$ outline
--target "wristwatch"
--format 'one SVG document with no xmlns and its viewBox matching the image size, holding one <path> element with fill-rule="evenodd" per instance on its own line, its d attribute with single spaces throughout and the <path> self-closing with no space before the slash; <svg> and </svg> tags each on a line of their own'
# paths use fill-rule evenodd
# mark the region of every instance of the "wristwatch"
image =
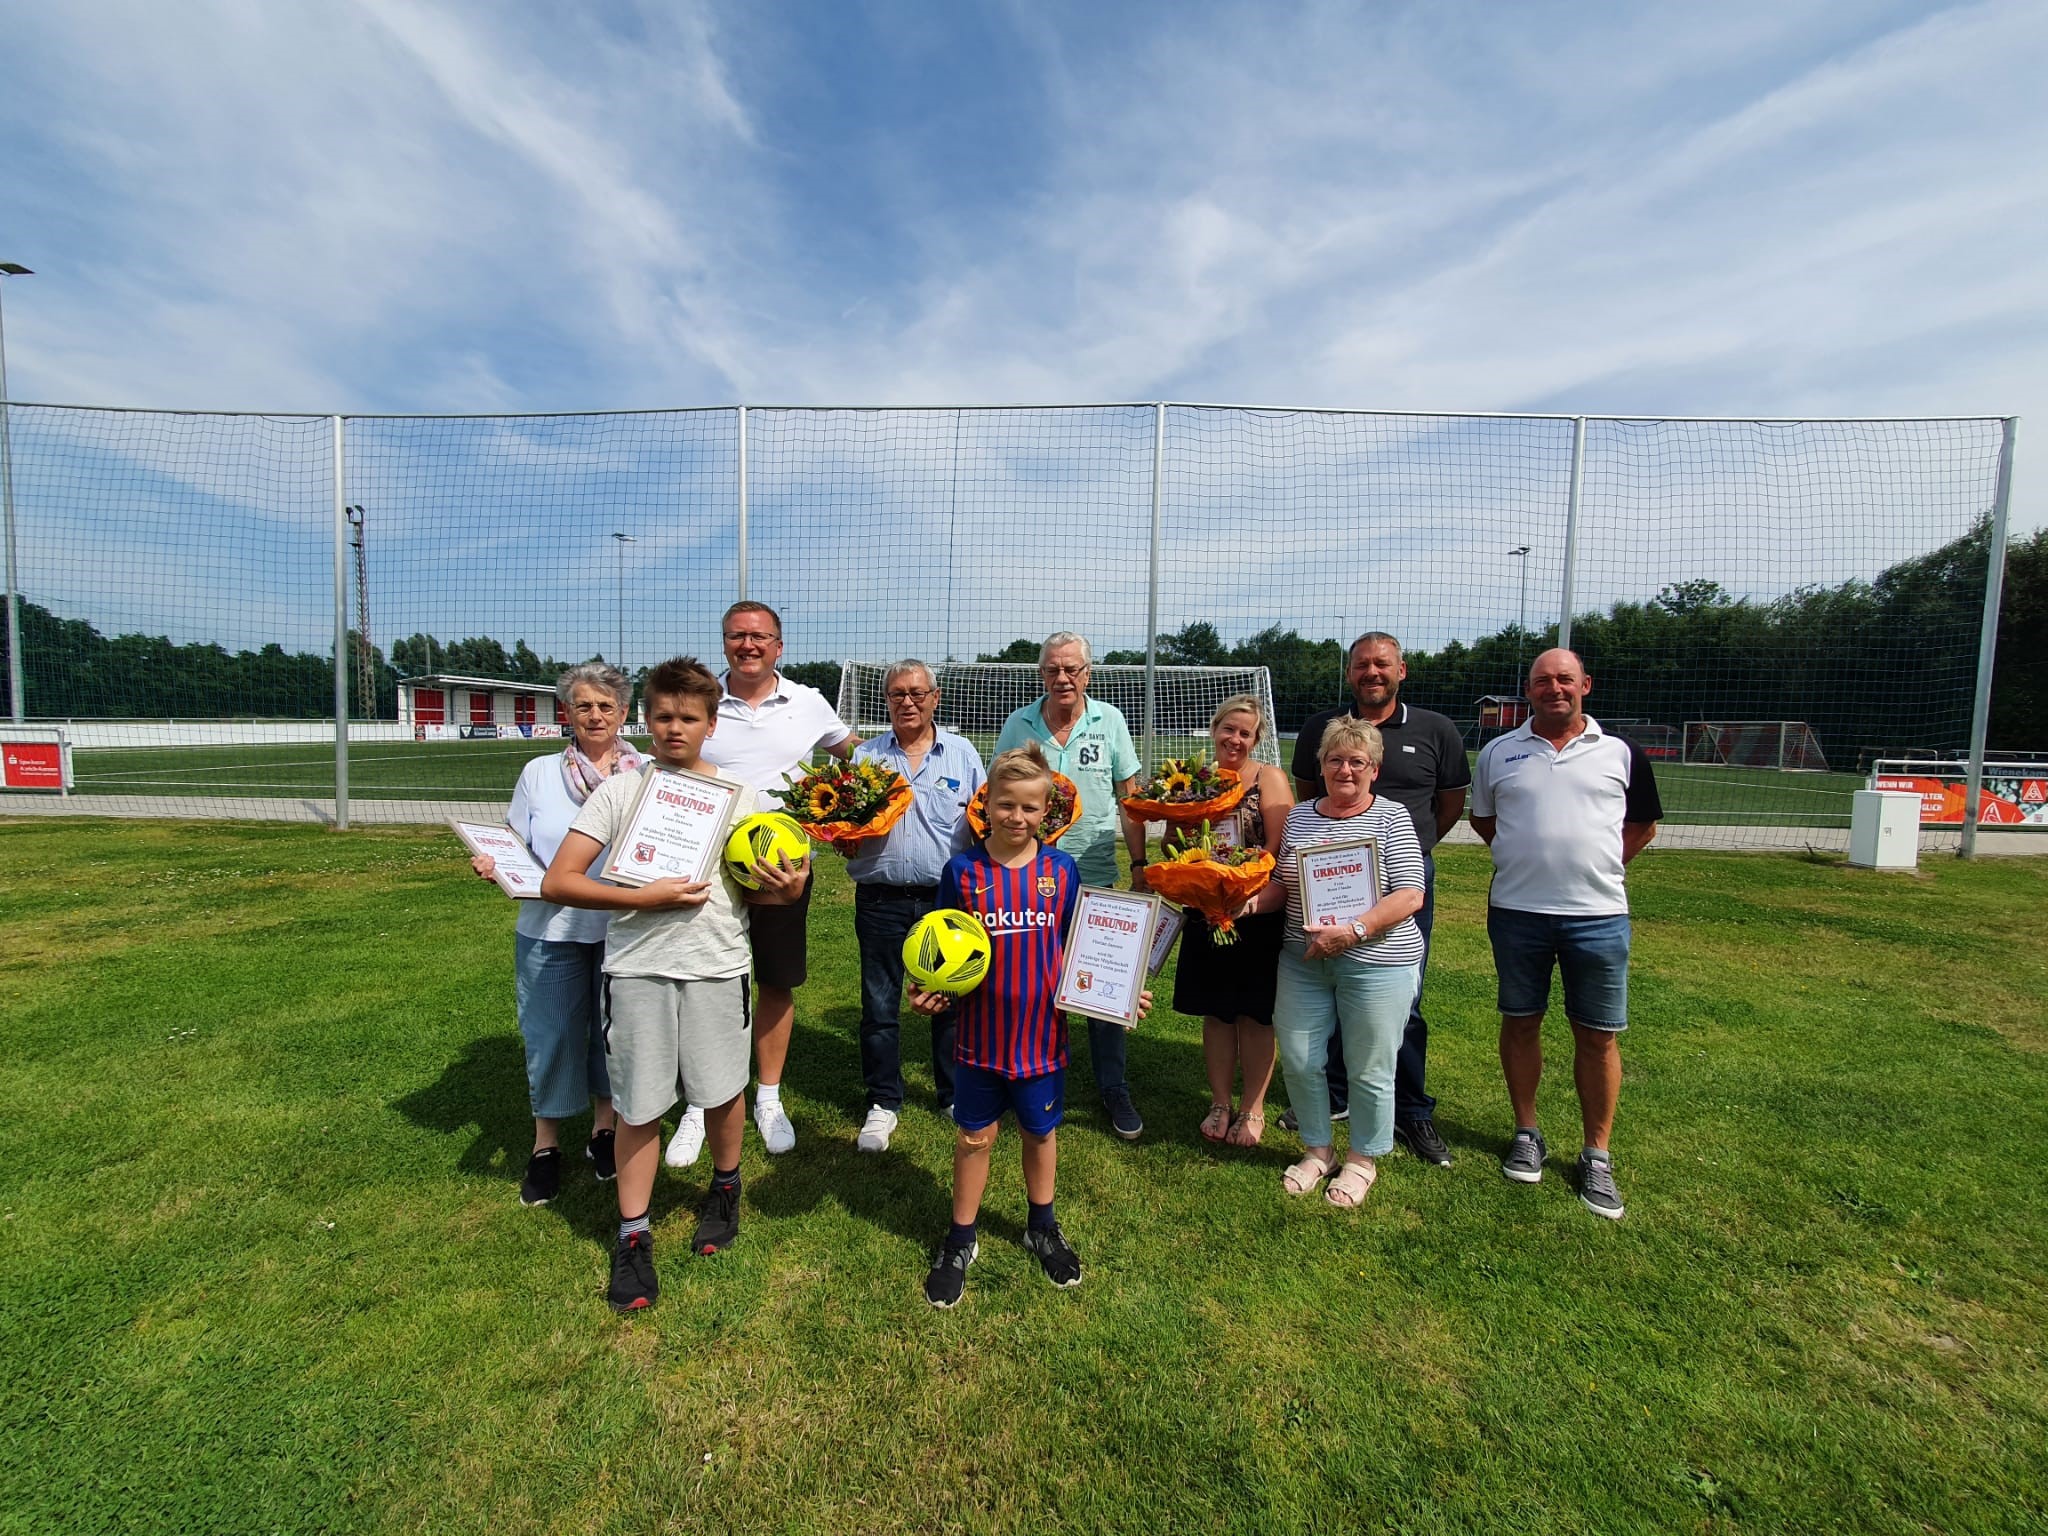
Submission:
<svg viewBox="0 0 2048 1536">
<path fill-rule="evenodd" d="M 1368 930 L 1362 921 L 1354 920 L 1351 925 L 1351 929 L 1357 941 L 1362 942 L 1368 938 Z"/>
</svg>

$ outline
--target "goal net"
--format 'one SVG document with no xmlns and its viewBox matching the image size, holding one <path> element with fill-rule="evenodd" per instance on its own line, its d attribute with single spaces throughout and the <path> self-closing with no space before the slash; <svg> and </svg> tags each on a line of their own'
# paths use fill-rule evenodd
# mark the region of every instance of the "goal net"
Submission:
<svg viewBox="0 0 2048 1536">
<path fill-rule="evenodd" d="M 1823 772 L 1829 767 L 1817 737 L 1809 725 L 1801 721 L 1690 721 L 1685 726 L 1684 760 L 1687 764 Z"/>
<path fill-rule="evenodd" d="M 1249 693 L 1259 700 L 1268 726 L 1254 754 L 1256 761 L 1281 763 L 1274 727 L 1273 696 L 1268 667 L 1164 666 L 1154 668 L 1153 740 L 1146 768 L 1165 758 L 1208 749 L 1209 720 L 1219 704 L 1236 694 Z M 1042 696 L 1043 686 L 1037 667 L 1030 663 L 931 663 L 942 694 L 937 723 L 968 737 L 987 758 L 1008 714 Z M 882 682 L 889 662 L 849 661 L 842 664 L 838 714 L 864 739 L 890 729 Z M 1089 697 L 1116 706 L 1125 716 L 1142 755 L 1146 753 L 1146 666 L 1096 663 L 1089 673 Z"/>
</svg>

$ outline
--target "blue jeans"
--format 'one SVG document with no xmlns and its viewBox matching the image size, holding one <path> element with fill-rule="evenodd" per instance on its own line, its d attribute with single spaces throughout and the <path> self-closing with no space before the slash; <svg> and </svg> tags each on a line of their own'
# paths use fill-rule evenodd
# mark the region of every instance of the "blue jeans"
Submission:
<svg viewBox="0 0 2048 1536">
<path fill-rule="evenodd" d="M 1351 1065 L 1351 1151 L 1373 1157 L 1390 1151 L 1393 1140 L 1395 1063 L 1403 1027 L 1420 980 L 1421 965 L 1379 966 L 1343 957 L 1310 960 L 1290 947 L 1283 948 L 1278 963 L 1275 1016 L 1278 1052 L 1304 1146 L 1331 1146 L 1332 1128 L 1325 1070 L 1332 1032 L 1341 1033 Z"/>
<path fill-rule="evenodd" d="M 1126 1073 L 1128 1033 L 1119 1023 L 1089 1019 L 1088 1026 L 1091 1064 L 1098 1092 L 1106 1097 L 1113 1092 L 1128 1092 Z"/>
<path fill-rule="evenodd" d="M 1487 924 L 1497 972 L 1499 1010 L 1507 1016 L 1541 1016 L 1548 1008 L 1553 966 L 1562 974 L 1566 1014 L 1572 1023 L 1616 1034 L 1627 1027 L 1627 978 L 1632 928 L 1628 915 L 1560 916 L 1488 907 Z"/>
<path fill-rule="evenodd" d="M 590 1099 L 611 1097 L 600 1001 L 605 944 L 542 940 L 515 934 L 515 999 L 524 1047 L 531 1108 L 536 1119 L 568 1119 L 589 1107 Z"/>
<path fill-rule="evenodd" d="M 1428 1027 L 1420 1006 L 1421 981 L 1406 1022 L 1398 1052 L 1395 1075 L 1395 1116 L 1398 1124 L 1431 1117 L 1437 1101 L 1425 1089 Z M 1348 1104 L 1348 1072 L 1342 1037 L 1333 1034 L 1326 1076 L 1332 1107 L 1342 1111 Z M 1423 905 L 1414 918 L 1426 947 L 1420 974 L 1425 977 L 1433 923 L 1435 866 L 1432 854 L 1424 854 L 1425 874 Z"/>
<path fill-rule="evenodd" d="M 901 946 L 918 919 L 937 908 L 937 889 L 858 883 L 855 887 L 854 925 L 861 959 L 862 1012 L 859 1039 L 863 1079 L 868 1105 L 899 1112 L 904 1101 L 900 1048 L 900 1016 L 905 978 Z M 943 1110 L 951 1106 L 954 1096 L 955 1014 L 949 1009 L 931 1019 L 932 1070 L 938 1105 Z"/>
</svg>

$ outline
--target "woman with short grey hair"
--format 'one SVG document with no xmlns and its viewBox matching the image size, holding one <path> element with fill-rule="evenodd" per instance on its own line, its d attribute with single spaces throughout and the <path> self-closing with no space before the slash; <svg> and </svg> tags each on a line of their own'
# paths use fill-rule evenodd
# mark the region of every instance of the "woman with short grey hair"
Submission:
<svg viewBox="0 0 2048 1536">
<path fill-rule="evenodd" d="M 614 1121 L 600 1006 L 607 914 L 534 899 L 520 902 L 515 935 L 515 995 L 534 1122 L 534 1144 L 521 1186 L 521 1202 L 527 1206 L 546 1205 L 558 1192 L 562 1180 L 559 1124 L 591 1105 L 594 1129 L 584 1151 L 600 1182 L 615 1177 Z M 623 737 L 631 700 L 631 682 L 621 671 L 599 660 L 570 667 L 559 678 L 555 692 L 569 717 L 570 742 L 562 753 L 536 757 L 525 765 L 514 791 L 506 822 L 544 866 L 550 863 L 589 792 L 615 773 L 638 771 L 645 759 Z M 481 854 L 472 861 L 478 874 L 489 879 L 495 865 Z"/>
</svg>

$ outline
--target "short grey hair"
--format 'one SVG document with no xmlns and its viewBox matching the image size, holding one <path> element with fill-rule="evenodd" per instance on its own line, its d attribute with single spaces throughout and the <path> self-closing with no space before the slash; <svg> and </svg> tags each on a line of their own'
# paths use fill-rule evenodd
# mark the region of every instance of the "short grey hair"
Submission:
<svg viewBox="0 0 2048 1536">
<path fill-rule="evenodd" d="M 934 689 L 938 688 L 938 681 L 930 666 L 922 661 L 912 658 L 905 658 L 886 667 L 882 682 L 884 694 L 897 678 L 914 672 L 922 674 L 927 684 Z"/>
<path fill-rule="evenodd" d="M 1068 645 L 1076 645 L 1082 650 L 1083 664 L 1092 667 L 1093 657 L 1092 648 L 1085 637 L 1070 631 L 1060 631 L 1049 636 L 1042 642 L 1039 653 L 1039 666 L 1044 666 L 1052 649 Z"/>
<path fill-rule="evenodd" d="M 573 704 L 573 691 L 579 684 L 592 686 L 610 694 L 624 713 L 630 708 L 632 686 L 630 680 L 620 669 L 602 661 L 595 660 L 570 666 L 558 678 L 555 689 L 557 699 L 565 707 Z"/>
</svg>

